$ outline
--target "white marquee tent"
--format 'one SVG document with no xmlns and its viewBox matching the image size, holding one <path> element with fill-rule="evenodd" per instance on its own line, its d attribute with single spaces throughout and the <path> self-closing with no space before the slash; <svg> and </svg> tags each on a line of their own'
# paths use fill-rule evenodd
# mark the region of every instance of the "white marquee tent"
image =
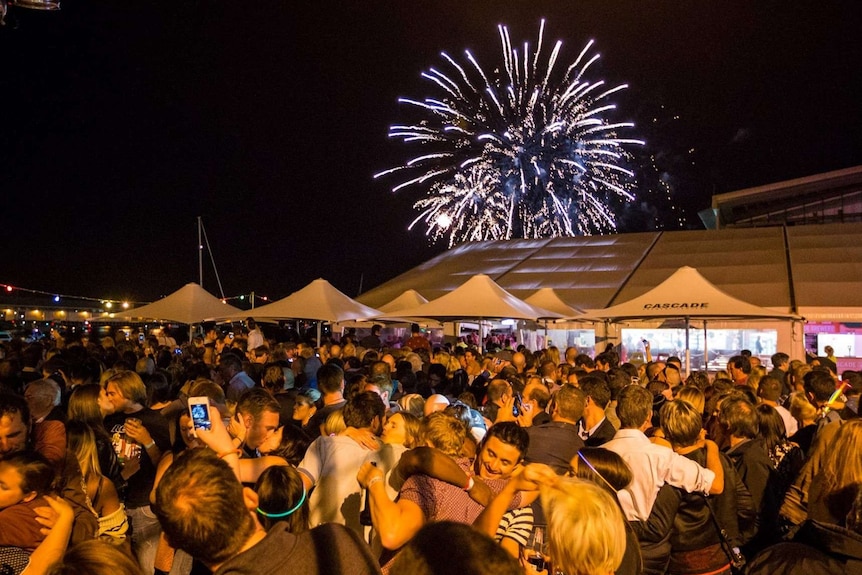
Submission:
<svg viewBox="0 0 862 575">
<path fill-rule="evenodd" d="M 198 284 L 192 282 L 158 301 L 139 307 L 112 314 L 113 321 L 140 319 L 171 321 L 183 324 L 194 324 L 235 313 L 242 313 L 240 309 L 225 303 L 205 290 Z"/>
<path fill-rule="evenodd" d="M 366 306 L 352 299 L 323 279 L 317 279 L 290 295 L 274 302 L 248 311 L 223 315 L 220 319 L 236 320 L 251 317 L 258 319 L 302 319 L 322 321 L 334 323 L 352 320 L 370 319 L 382 315 L 379 310 Z"/>
<path fill-rule="evenodd" d="M 683 266 L 658 285 L 645 293 L 632 299 L 607 308 L 595 310 L 586 310 L 584 317 L 609 320 L 616 322 L 628 319 L 681 318 L 685 320 L 685 356 L 686 373 L 690 372 L 691 363 L 689 339 L 689 323 L 692 318 L 703 319 L 705 332 L 707 319 L 733 319 L 764 320 L 768 319 L 799 320 L 803 318 L 784 311 L 779 311 L 754 305 L 729 295 L 715 286 L 703 277 L 695 268 Z"/>
</svg>

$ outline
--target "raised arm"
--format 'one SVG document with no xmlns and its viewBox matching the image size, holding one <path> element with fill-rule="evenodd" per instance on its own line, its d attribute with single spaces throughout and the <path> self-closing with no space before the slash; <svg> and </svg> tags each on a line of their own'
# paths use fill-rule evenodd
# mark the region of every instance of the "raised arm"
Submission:
<svg viewBox="0 0 862 575">
<path fill-rule="evenodd" d="M 196 429 L 197 438 L 218 454 L 218 456 L 230 465 L 238 480 L 242 481 L 239 465 L 239 451 L 224 424 L 217 408 L 211 405 L 209 407 L 211 426 L 211 430 L 201 429 Z"/>
<path fill-rule="evenodd" d="M 47 531 L 46 537 L 31 554 L 29 564 L 23 572 L 24 575 L 44 575 L 52 565 L 62 559 L 71 536 L 74 519 L 74 512 L 70 504 L 60 497 L 44 496 L 50 507 L 46 508 L 41 507 L 34 509 L 37 515 L 36 521 L 43 525 L 43 533 Z"/>
<path fill-rule="evenodd" d="M 472 499 L 483 506 L 487 505 L 494 495 L 484 482 L 474 476 L 471 486 L 471 476 L 460 467 L 454 459 L 435 449 L 422 446 L 409 450 L 402 455 L 396 470 L 404 478 L 417 474 L 423 474 L 468 490 Z"/>
<path fill-rule="evenodd" d="M 706 467 L 716 475 L 709 489 L 709 494 L 716 495 L 723 493 L 724 489 L 724 471 L 722 466 L 718 447 L 716 443 L 710 440 L 705 440 L 706 456 Z"/>
<path fill-rule="evenodd" d="M 497 528 L 504 514 L 510 509 L 513 499 L 519 491 L 526 492 L 521 500 L 522 506 L 532 503 L 538 495 L 538 489 L 541 484 L 552 484 L 557 481 L 558 477 L 550 467 L 543 464 L 534 463 L 518 468 L 510 480 L 498 494 L 492 499 L 474 522 L 474 527 L 493 538 L 496 533 Z"/>
<path fill-rule="evenodd" d="M 382 545 L 386 548 L 392 550 L 398 549 L 409 541 L 422 527 L 426 521 L 425 515 L 419 506 L 414 502 L 401 499 L 397 502 L 390 500 L 385 489 L 383 471 L 367 461 L 361 467 L 357 475 L 357 479 L 360 485 L 368 491 L 372 522 L 374 528 L 380 536 Z"/>
</svg>

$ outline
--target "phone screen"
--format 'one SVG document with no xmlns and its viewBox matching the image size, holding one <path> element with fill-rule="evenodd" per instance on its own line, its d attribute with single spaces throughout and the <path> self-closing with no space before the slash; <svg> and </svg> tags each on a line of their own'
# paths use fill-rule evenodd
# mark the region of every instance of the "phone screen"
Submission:
<svg viewBox="0 0 862 575">
<path fill-rule="evenodd" d="M 517 416 L 521 415 L 522 407 L 522 402 L 520 393 L 515 393 L 513 406 L 512 411 L 513 411 L 513 415 L 517 417 Z"/>
<path fill-rule="evenodd" d="M 210 430 L 212 425 L 209 415 L 209 407 L 208 398 L 204 397 L 205 398 L 191 398 L 189 401 L 189 406 L 190 414 L 193 424 L 195 430 L 202 429 Z"/>
</svg>

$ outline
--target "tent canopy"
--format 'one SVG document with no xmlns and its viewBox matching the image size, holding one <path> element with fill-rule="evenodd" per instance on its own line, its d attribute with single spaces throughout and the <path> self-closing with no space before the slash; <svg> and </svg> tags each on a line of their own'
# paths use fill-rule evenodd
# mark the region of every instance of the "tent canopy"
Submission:
<svg viewBox="0 0 862 575">
<path fill-rule="evenodd" d="M 380 312 L 396 312 L 403 309 L 409 309 L 426 303 L 429 301 L 416 291 L 411 289 L 405 291 L 401 295 L 379 308 Z M 428 318 L 403 318 L 382 320 L 381 323 L 386 323 L 391 327 L 409 326 L 409 324 L 415 323 L 424 327 L 437 328 L 441 328 L 442 324 L 435 320 Z M 340 329 L 351 328 L 369 328 L 374 324 L 376 320 L 364 320 L 362 321 L 353 321 L 341 322 L 336 326 Z"/>
<path fill-rule="evenodd" d="M 413 308 L 428 303 L 428 300 L 415 290 L 409 289 L 391 301 L 379 307 L 379 310 L 385 313 Z"/>
<path fill-rule="evenodd" d="M 693 318 L 752 319 L 794 319 L 799 317 L 789 313 L 757 306 L 731 296 L 719 289 L 703 277 L 695 268 L 683 266 L 654 288 L 639 296 L 619 304 L 603 309 L 585 311 L 586 317 L 610 320 L 689 317 Z"/>
<path fill-rule="evenodd" d="M 526 319 L 533 320 L 545 318 L 556 319 L 563 316 L 552 311 L 533 306 L 514 296 L 499 286 L 486 274 L 478 274 L 447 294 L 425 304 L 412 308 L 399 310 L 380 315 L 381 318 L 419 317 L 461 319 L 481 318 L 490 319 Z"/>
<path fill-rule="evenodd" d="M 193 324 L 230 314 L 243 312 L 238 308 L 228 305 L 202 288 L 199 284 L 191 282 L 167 296 L 153 303 L 113 314 L 114 319 L 146 319 L 170 321 L 186 324 Z"/>
<path fill-rule="evenodd" d="M 525 302 L 535 306 L 555 312 L 564 317 L 573 317 L 582 313 L 581 311 L 566 304 L 557 294 L 553 288 L 547 287 L 538 290 L 530 296 L 524 299 Z"/>
<path fill-rule="evenodd" d="M 249 316 L 259 319 L 304 319 L 322 321 L 333 323 L 354 320 L 373 318 L 381 315 L 379 310 L 362 305 L 341 292 L 324 279 L 316 279 L 303 288 L 284 298 L 267 305 L 244 312 L 221 316 L 225 319 L 244 319 Z"/>
</svg>

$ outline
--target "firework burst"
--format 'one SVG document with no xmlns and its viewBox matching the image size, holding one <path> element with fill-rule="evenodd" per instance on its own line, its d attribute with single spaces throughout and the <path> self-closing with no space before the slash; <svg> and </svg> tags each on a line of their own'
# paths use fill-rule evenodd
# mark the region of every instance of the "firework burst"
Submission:
<svg viewBox="0 0 862 575">
<path fill-rule="evenodd" d="M 513 47 L 507 27 L 498 26 L 503 56 L 502 69 L 489 76 L 470 52 L 465 50 L 466 65 L 441 52 L 449 73 L 432 68 L 421 75 L 439 89 L 442 97 L 419 100 L 402 98 L 398 101 L 422 112 L 422 119 L 415 124 L 390 126 L 389 137 L 424 147 L 422 153 L 400 166 L 375 174 L 375 178 L 397 173 L 408 177 L 392 190 L 421 186 L 428 194 L 413 205 L 420 212 L 409 228 L 422 221 L 427 225 L 427 234 L 434 242 L 448 236 L 449 245 L 468 240 L 551 237 L 605 233 L 616 230 L 616 206 L 633 199 L 634 174 L 626 168 L 627 145 L 644 144 L 641 140 L 621 138 L 619 133 L 633 127 L 632 123 L 611 121 L 606 117 L 616 109 L 609 97 L 628 86 L 607 87 L 603 81 L 589 82 L 584 75 L 600 56 L 591 54 L 592 40 L 582 50 L 575 61 L 565 69 L 557 65 L 563 43 L 557 40 L 546 60 L 542 54 L 545 21 L 541 22 L 535 52 L 526 42 L 521 49 Z"/>
</svg>

